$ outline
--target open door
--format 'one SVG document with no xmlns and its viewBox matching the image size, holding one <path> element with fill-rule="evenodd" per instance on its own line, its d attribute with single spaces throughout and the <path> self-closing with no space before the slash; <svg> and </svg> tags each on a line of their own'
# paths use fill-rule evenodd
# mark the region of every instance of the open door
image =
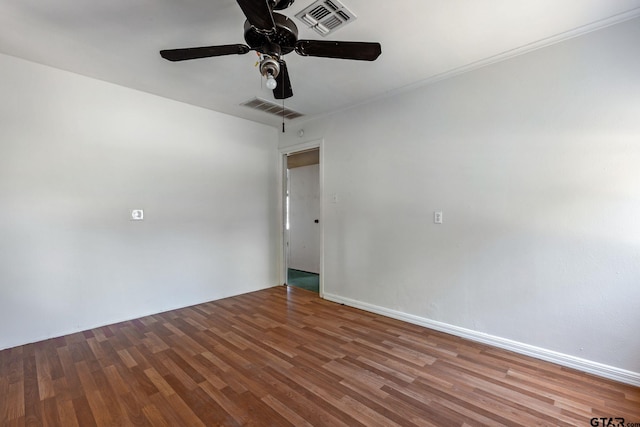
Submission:
<svg viewBox="0 0 640 427">
<path fill-rule="evenodd" d="M 288 154 L 286 159 L 285 222 L 285 239 L 287 264 L 287 284 L 316 292 L 320 290 L 321 229 L 320 222 L 321 205 L 320 200 L 320 163 L 319 148 Z"/>
</svg>

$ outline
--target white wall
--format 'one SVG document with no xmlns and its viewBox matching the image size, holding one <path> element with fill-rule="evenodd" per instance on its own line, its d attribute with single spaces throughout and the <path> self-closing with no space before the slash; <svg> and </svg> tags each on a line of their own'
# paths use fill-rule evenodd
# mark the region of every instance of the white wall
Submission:
<svg viewBox="0 0 640 427">
<path fill-rule="evenodd" d="M 320 270 L 320 224 L 313 221 L 320 218 L 319 164 L 305 166 L 289 169 L 289 248 L 289 257 L 288 268 L 319 274 Z"/>
<path fill-rule="evenodd" d="M 174 308 L 273 286 L 278 283 L 277 258 L 278 238 L 277 131 L 272 128 L 5 56 L 0 54 L 0 248 L 0 349 Z M 129 221 L 129 209 L 144 208 L 144 222 Z"/>
<path fill-rule="evenodd" d="M 292 128 L 280 141 L 282 147 L 298 143 L 297 128 L 304 128 L 305 138 L 324 139 L 325 293 L 329 298 L 443 327 L 479 338 L 487 334 L 496 342 L 516 344 L 571 361 L 586 361 L 586 366 L 610 368 L 640 385 L 640 104 L 640 23 L 637 19 L 395 96 Z M 444 211 L 444 224 L 433 224 L 433 211 Z M 340 196 L 337 205 L 329 202 L 334 192 Z"/>
</svg>

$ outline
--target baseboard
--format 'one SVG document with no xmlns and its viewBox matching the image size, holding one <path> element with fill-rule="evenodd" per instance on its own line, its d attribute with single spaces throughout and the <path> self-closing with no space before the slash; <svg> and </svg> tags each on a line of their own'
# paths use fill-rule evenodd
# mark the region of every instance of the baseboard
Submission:
<svg viewBox="0 0 640 427">
<path fill-rule="evenodd" d="M 332 294 L 325 293 L 322 298 L 338 303 L 407 322 L 463 338 L 497 347 L 578 370 L 601 377 L 636 386 L 640 386 L 640 373 L 626 370 L 550 350 L 511 340 L 444 323 L 359 301 Z"/>
</svg>

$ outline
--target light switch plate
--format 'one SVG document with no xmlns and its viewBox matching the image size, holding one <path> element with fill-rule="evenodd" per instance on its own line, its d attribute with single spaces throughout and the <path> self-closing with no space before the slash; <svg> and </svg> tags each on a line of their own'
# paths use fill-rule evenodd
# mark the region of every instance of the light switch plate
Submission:
<svg viewBox="0 0 640 427">
<path fill-rule="evenodd" d="M 130 219 L 133 221 L 142 221 L 144 218 L 144 213 L 143 209 L 132 209 L 130 212 Z"/>
<path fill-rule="evenodd" d="M 442 211 L 435 211 L 434 214 L 434 223 L 437 224 L 442 224 L 443 219 L 443 215 Z"/>
</svg>

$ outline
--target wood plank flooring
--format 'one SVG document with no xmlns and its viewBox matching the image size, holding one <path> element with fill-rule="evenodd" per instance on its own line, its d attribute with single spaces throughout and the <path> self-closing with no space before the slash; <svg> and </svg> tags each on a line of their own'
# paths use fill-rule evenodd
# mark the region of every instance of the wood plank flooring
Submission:
<svg viewBox="0 0 640 427">
<path fill-rule="evenodd" d="M 0 425 L 5 426 L 335 426 L 402 426 L 517 425 L 590 426 L 591 417 L 624 418 L 626 423 L 640 423 L 640 389 L 591 376 L 555 365 L 323 300 L 310 291 L 281 286 L 36 343 L 0 351 Z"/>
</svg>

